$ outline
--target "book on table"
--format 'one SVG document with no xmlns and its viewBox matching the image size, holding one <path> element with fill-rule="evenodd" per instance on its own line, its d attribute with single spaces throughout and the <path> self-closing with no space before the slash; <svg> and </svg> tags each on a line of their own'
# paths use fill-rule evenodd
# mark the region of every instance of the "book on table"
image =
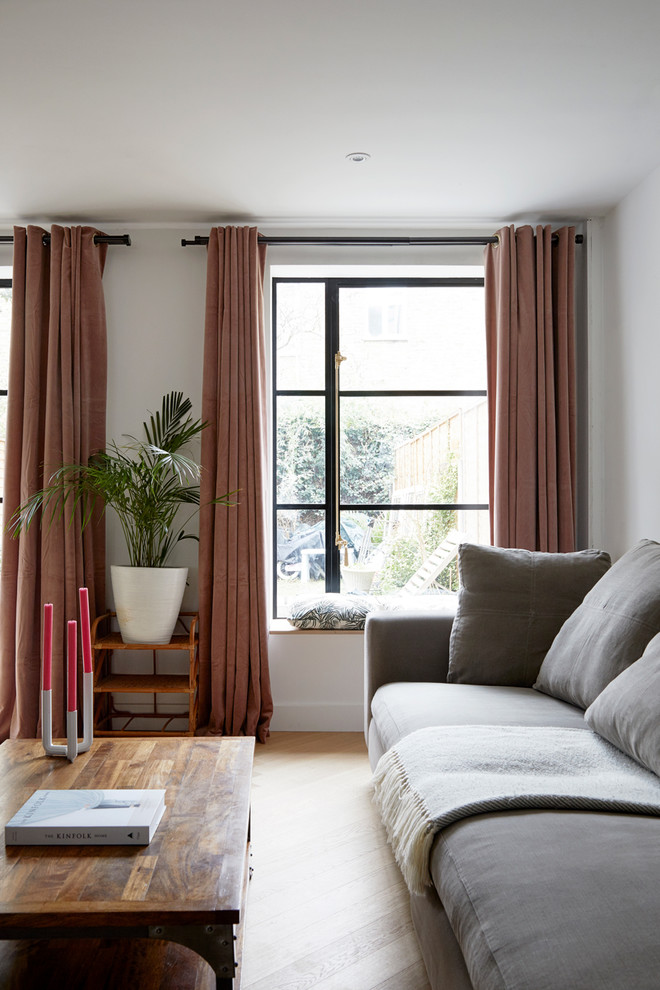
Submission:
<svg viewBox="0 0 660 990">
<path fill-rule="evenodd" d="M 37 790 L 5 826 L 5 845 L 147 845 L 151 841 L 164 811 L 165 790 L 161 789 L 109 789 L 105 790 L 72 789 L 68 790 Z"/>
</svg>

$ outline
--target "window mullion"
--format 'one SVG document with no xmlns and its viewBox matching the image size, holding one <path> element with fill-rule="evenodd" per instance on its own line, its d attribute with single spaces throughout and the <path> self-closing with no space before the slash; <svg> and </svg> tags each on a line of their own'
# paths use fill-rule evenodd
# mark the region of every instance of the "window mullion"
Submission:
<svg viewBox="0 0 660 990">
<path fill-rule="evenodd" d="M 271 337 L 272 387 L 272 445 L 271 449 L 272 467 L 272 497 L 271 508 L 272 530 L 272 563 L 271 568 L 273 617 L 277 618 L 278 614 L 277 545 L 278 523 L 277 498 L 277 442 L 278 420 L 277 367 L 277 280 L 273 280 L 271 287 Z"/>
<path fill-rule="evenodd" d="M 326 283 L 326 506 L 326 591 L 337 593 L 340 589 L 340 552 L 335 543 L 336 522 L 338 509 L 337 500 L 338 479 L 337 470 L 337 446 L 339 442 L 336 425 L 337 413 L 335 402 L 335 355 L 339 349 L 339 308 L 338 301 L 339 289 L 336 280 L 329 279 Z"/>
</svg>

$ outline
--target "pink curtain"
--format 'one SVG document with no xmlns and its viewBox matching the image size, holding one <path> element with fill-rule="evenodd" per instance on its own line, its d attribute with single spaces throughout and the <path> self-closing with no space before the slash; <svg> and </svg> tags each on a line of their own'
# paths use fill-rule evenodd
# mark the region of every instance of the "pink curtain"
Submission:
<svg viewBox="0 0 660 990">
<path fill-rule="evenodd" d="M 50 245 L 43 246 L 44 230 L 32 226 L 14 229 L 13 293 L 4 498 L 4 519 L 6 524 L 19 504 L 42 487 L 61 463 L 85 462 L 92 453 L 105 447 L 106 392 L 106 330 L 102 277 L 107 247 L 94 245 L 95 229 L 52 227 Z M 0 737 L 36 737 L 40 731 L 41 617 L 43 602 L 54 603 L 53 684 L 53 733 L 64 736 L 66 619 L 78 618 L 78 587 L 89 587 L 92 616 L 104 608 L 105 590 L 104 526 L 91 524 L 80 539 L 79 527 L 63 518 L 41 528 L 36 524 L 15 540 L 4 531 L 0 607 Z"/>
<path fill-rule="evenodd" d="M 265 517 L 268 502 L 266 462 L 266 377 L 263 290 L 265 247 L 258 245 L 256 228 L 226 228 L 211 230 L 208 252 L 202 419 L 209 424 L 202 436 L 202 465 L 199 570 L 200 643 L 200 721 L 212 733 L 231 735 L 255 735 L 262 743 L 267 738 L 272 709 L 267 649 L 268 633 L 266 582 L 267 558 Z M 207 504 L 213 499 L 238 488 L 237 505 L 231 508 Z"/>
<path fill-rule="evenodd" d="M 567 226 L 556 232 L 558 242 L 553 245 L 551 227 L 508 227 L 498 231 L 499 243 L 486 246 L 485 275 L 488 379 L 491 537 L 494 545 L 564 553 L 576 549 L 576 399 L 574 323 L 574 259 L 575 229 Z"/>
</svg>

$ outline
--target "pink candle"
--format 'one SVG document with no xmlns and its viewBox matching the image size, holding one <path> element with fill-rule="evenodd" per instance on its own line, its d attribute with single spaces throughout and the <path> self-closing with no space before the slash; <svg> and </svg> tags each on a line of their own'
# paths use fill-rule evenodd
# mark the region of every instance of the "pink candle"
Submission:
<svg viewBox="0 0 660 990">
<path fill-rule="evenodd" d="M 52 687 L 52 645 L 53 623 L 53 604 L 44 604 L 43 651 L 43 664 L 42 685 L 44 691 L 50 691 Z"/>
<path fill-rule="evenodd" d="M 68 623 L 68 649 L 67 653 L 68 665 L 68 672 L 67 685 L 68 689 L 67 698 L 67 711 L 72 712 L 77 711 L 77 622 L 71 619 Z"/>
<path fill-rule="evenodd" d="M 92 673 L 91 637 L 88 588 L 79 588 L 81 623 L 81 631 L 83 662 L 84 673 Z"/>
</svg>

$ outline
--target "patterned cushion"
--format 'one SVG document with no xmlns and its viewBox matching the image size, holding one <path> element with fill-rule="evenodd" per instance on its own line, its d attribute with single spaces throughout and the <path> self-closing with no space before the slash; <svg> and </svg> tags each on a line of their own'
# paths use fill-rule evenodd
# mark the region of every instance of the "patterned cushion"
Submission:
<svg viewBox="0 0 660 990">
<path fill-rule="evenodd" d="M 347 630 L 363 629 L 367 614 L 381 607 L 376 599 L 367 595 L 328 593 L 320 596 L 312 597 L 307 596 L 297 599 L 292 603 L 288 620 L 290 624 L 300 629 L 342 629 Z"/>
</svg>

